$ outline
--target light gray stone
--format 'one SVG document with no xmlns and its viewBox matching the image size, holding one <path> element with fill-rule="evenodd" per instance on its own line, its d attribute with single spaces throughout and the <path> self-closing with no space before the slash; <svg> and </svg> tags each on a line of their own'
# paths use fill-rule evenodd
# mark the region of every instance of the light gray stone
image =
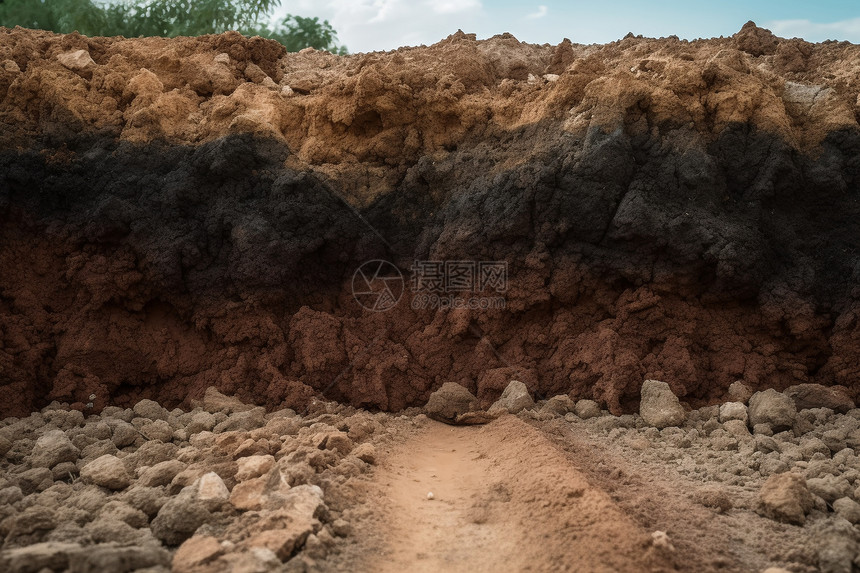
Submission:
<svg viewBox="0 0 860 573">
<path fill-rule="evenodd" d="M 141 473 L 136 484 L 146 487 L 152 487 L 165 486 L 171 483 L 175 476 L 186 469 L 187 465 L 181 461 L 175 460 L 166 460 L 148 468 Z"/>
<path fill-rule="evenodd" d="M 682 425 L 686 418 L 685 412 L 678 399 L 672 391 L 667 383 L 654 380 L 646 380 L 643 384 L 641 391 L 640 416 L 647 425 L 657 428 L 663 428 Z"/>
<path fill-rule="evenodd" d="M 492 414 L 506 411 L 512 414 L 516 414 L 525 409 L 530 409 L 534 408 L 535 404 L 525 384 L 516 380 L 512 380 L 505 389 L 500 397 L 491 407 L 489 411 Z"/>
<path fill-rule="evenodd" d="M 138 402 L 133 408 L 135 415 L 141 418 L 145 418 L 152 421 L 159 420 L 167 420 L 169 415 L 168 411 L 156 402 L 148 399 L 145 399 Z"/>
<path fill-rule="evenodd" d="M 602 415 L 602 411 L 598 403 L 595 401 L 587 399 L 582 399 L 577 401 L 574 407 L 574 414 L 584 420 L 599 417 Z"/>
<path fill-rule="evenodd" d="M 41 467 L 52 468 L 58 464 L 65 462 L 76 462 L 80 453 L 79 449 L 75 447 L 64 432 L 60 430 L 53 430 L 47 432 L 38 438 L 30 457 L 30 463 L 36 467 Z"/>
<path fill-rule="evenodd" d="M 86 464 L 81 470 L 80 475 L 85 482 L 91 483 L 114 490 L 121 490 L 129 486 L 132 481 L 122 461 L 113 455 L 104 455 Z"/>
<path fill-rule="evenodd" d="M 754 427 L 759 424 L 768 424 L 774 431 L 778 431 L 793 428 L 797 413 L 794 401 L 789 397 L 771 388 L 762 392 L 757 392 L 749 400 L 749 424 Z"/>
<path fill-rule="evenodd" d="M 732 420 L 738 420 L 746 424 L 748 421 L 748 415 L 747 408 L 742 402 L 728 402 L 720 406 L 719 417 L 719 421 L 722 423 Z"/>
<path fill-rule="evenodd" d="M 425 411 L 428 417 L 447 423 L 453 423 L 461 415 L 479 408 L 479 404 L 477 398 L 461 385 L 451 382 L 447 382 L 438 390 L 432 393 L 425 407 Z"/>
<path fill-rule="evenodd" d="M 860 504 L 848 497 L 842 497 L 833 502 L 832 506 L 836 514 L 855 525 L 860 523 Z"/>
</svg>

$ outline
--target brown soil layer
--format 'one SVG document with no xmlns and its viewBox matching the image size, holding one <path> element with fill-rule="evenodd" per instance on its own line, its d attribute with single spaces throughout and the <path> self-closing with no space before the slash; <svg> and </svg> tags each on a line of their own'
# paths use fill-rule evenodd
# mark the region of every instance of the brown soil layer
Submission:
<svg viewBox="0 0 860 573">
<path fill-rule="evenodd" d="M 858 313 L 860 182 L 858 107 L 860 48 L 846 43 L 809 44 L 748 26 L 732 38 L 697 41 L 631 38 L 602 46 L 523 44 L 506 35 L 479 42 L 461 32 L 433 46 L 343 57 L 313 51 L 287 55 L 276 43 L 229 34 L 189 39 L 119 39 L 0 29 L 0 384 L 3 388 L 2 415 L 22 414 L 55 400 L 99 408 L 149 397 L 171 407 L 197 397 L 210 385 L 262 405 L 302 407 L 315 395 L 391 411 L 421 403 L 445 381 L 461 382 L 488 406 L 516 376 L 540 397 L 561 393 L 597 399 L 616 413 L 635 408 L 642 379 L 664 379 L 682 399 L 695 405 L 718 399 L 736 378 L 756 389 L 812 382 L 857 388 L 860 360 Z M 506 310 L 412 310 L 408 296 L 389 312 L 371 313 L 358 306 L 349 289 L 357 266 L 370 259 L 389 259 L 407 275 L 413 260 L 507 261 L 509 273 Z"/>
</svg>

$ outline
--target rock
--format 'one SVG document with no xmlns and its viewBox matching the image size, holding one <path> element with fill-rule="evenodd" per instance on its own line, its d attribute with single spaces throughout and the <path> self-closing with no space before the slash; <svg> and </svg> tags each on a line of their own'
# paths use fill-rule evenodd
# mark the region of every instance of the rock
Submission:
<svg viewBox="0 0 860 573">
<path fill-rule="evenodd" d="M 353 447 L 353 443 L 345 432 L 336 431 L 319 434 L 313 439 L 319 449 L 324 449 L 336 451 L 343 455 L 349 454 Z"/>
<path fill-rule="evenodd" d="M 784 391 L 785 395 L 793 399 L 797 410 L 801 410 L 817 408 L 827 408 L 843 415 L 856 407 L 847 388 L 840 386 L 833 386 L 829 387 L 818 384 L 799 384 L 788 388 Z"/>
<path fill-rule="evenodd" d="M 753 56 L 758 57 L 764 55 L 770 55 L 775 53 L 779 44 L 777 37 L 770 31 L 766 29 L 757 27 L 754 22 L 748 21 L 738 33 L 733 36 L 734 43 L 737 49 L 748 53 Z"/>
<path fill-rule="evenodd" d="M 769 476 L 790 471 L 790 466 L 778 457 L 767 457 L 759 463 L 759 471 L 762 476 Z"/>
<path fill-rule="evenodd" d="M 455 423 L 457 419 L 461 415 L 479 408 L 479 404 L 477 398 L 461 385 L 451 382 L 445 382 L 440 389 L 432 393 L 425 407 L 425 412 L 430 418 L 447 423 Z"/>
<path fill-rule="evenodd" d="M 155 464 L 148 468 L 140 474 L 137 484 L 146 487 L 154 487 L 165 486 L 171 483 L 175 476 L 186 469 L 187 465 L 177 460 L 169 460 Z"/>
<path fill-rule="evenodd" d="M 794 401 L 789 397 L 771 388 L 762 392 L 755 393 L 750 399 L 748 412 L 750 425 L 754 427 L 759 424 L 768 424 L 774 432 L 790 429 L 793 427 L 797 413 Z"/>
<path fill-rule="evenodd" d="M 170 564 L 170 554 L 161 547 L 153 545 L 124 547 L 113 544 L 100 544 L 70 553 L 69 558 L 69 570 L 73 573 L 98 573 L 110 571 L 112 573 L 125 573 L 151 567 L 166 566 Z"/>
<path fill-rule="evenodd" d="M 810 492 L 820 497 L 829 503 L 833 503 L 838 499 L 844 497 L 848 497 L 851 493 L 850 483 L 843 477 L 837 477 L 829 474 L 822 477 L 812 478 L 807 480 L 807 486 Z"/>
<path fill-rule="evenodd" d="M 65 433 L 60 430 L 53 430 L 44 434 L 37 440 L 30 457 L 30 462 L 33 466 L 38 467 L 52 468 L 57 465 L 64 462 L 75 462 L 80 454 L 80 450 L 74 446 Z"/>
<path fill-rule="evenodd" d="M 530 409 L 534 408 L 535 404 L 525 384 L 516 380 L 512 380 L 508 385 L 503 392 L 500 398 L 490 407 L 489 411 L 491 414 L 506 411 L 512 414 L 516 414 L 525 409 Z"/>
<path fill-rule="evenodd" d="M 75 462 L 62 462 L 53 467 L 51 470 L 55 481 L 62 481 L 72 479 L 79 474 L 78 468 Z"/>
<path fill-rule="evenodd" d="M 142 511 L 133 507 L 127 503 L 114 499 L 105 504 L 98 513 L 99 517 L 123 522 L 134 528 L 140 528 L 147 527 L 149 523 L 148 516 Z"/>
<path fill-rule="evenodd" d="M 720 406 L 719 415 L 719 421 L 722 423 L 732 420 L 737 420 L 742 421 L 745 425 L 748 421 L 748 415 L 747 408 L 743 403 L 737 402 L 728 402 Z"/>
<path fill-rule="evenodd" d="M 187 426 L 186 430 L 190 436 L 204 431 L 211 431 L 216 426 L 217 422 L 216 418 L 212 413 L 203 411 L 193 414 L 191 420 Z"/>
<path fill-rule="evenodd" d="M 51 509 L 43 506 L 32 506 L 17 514 L 11 516 L 0 522 L 0 536 L 4 535 L 9 539 L 15 538 L 21 536 L 25 536 L 40 532 L 50 531 L 56 527 L 57 523 L 55 512 Z"/>
<path fill-rule="evenodd" d="M 467 412 L 456 417 L 456 418 L 452 423 L 456 425 L 477 425 L 486 424 L 492 422 L 497 416 L 481 410 Z"/>
<path fill-rule="evenodd" d="M 376 463 L 376 449 L 371 443 L 364 443 L 355 448 L 352 452 L 353 455 L 364 462 L 372 465 Z"/>
<path fill-rule="evenodd" d="M 846 448 L 847 444 L 846 438 L 847 434 L 844 430 L 838 429 L 825 431 L 821 435 L 821 441 L 829 448 L 830 452 L 834 454 Z"/>
<path fill-rule="evenodd" d="M 164 505 L 168 499 L 162 488 L 155 488 L 149 487 L 135 486 L 124 492 L 121 499 L 130 506 L 143 512 L 150 518 L 154 517 Z"/>
<path fill-rule="evenodd" d="M 151 529 L 153 534 L 167 545 L 175 546 L 180 544 L 193 535 L 196 530 L 210 519 L 211 515 L 202 503 L 194 499 L 193 494 L 184 492 L 165 503 L 151 523 Z"/>
<path fill-rule="evenodd" d="M 133 444 L 140 435 L 138 431 L 130 423 L 119 420 L 114 423 L 112 431 L 112 441 L 117 448 L 122 448 Z"/>
<path fill-rule="evenodd" d="M 172 564 L 172 571 L 175 573 L 194 573 L 197 568 L 208 564 L 218 558 L 224 551 L 221 545 L 217 539 L 211 536 L 193 536 L 185 541 L 177 550 L 173 557 Z"/>
<path fill-rule="evenodd" d="M 80 551 L 82 547 L 75 543 L 51 542 L 44 542 L 24 547 L 9 549 L 0 553 L 0 570 L 10 573 L 33 573 L 46 570 L 55 571 L 63 571 L 68 568 L 69 554 Z"/>
<path fill-rule="evenodd" d="M 860 504 L 848 497 L 843 497 L 836 500 L 832 503 L 832 506 L 837 515 L 854 525 L 860 523 Z"/>
<path fill-rule="evenodd" d="M 252 408 L 241 412 L 235 412 L 229 415 L 227 419 L 217 424 L 213 431 L 216 433 L 220 433 L 236 431 L 250 431 L 261 427 L 266 424 L 264 416 L 265 412 L 262 408 Z"/>
<path fill-rule="evenodd" d="M 261 547 L 270 550 L 282 561 L 290 559 L 296 550 L 300 548 L 314 529 L 314 523 L 307 521 L 293 521 L 287 528 L 262 531 L 249 538 L 245 543 L 249 547 Z"/>
<path fill-rule="evenodd" d="M 1 435 L 0 436 L 0 458 L 3 458 L 11 449 L 13 445 L 12 441 Z"/>
<path fill-rule="evenodd" d="M 85 424 L 82 430 L 83 434 L 96 440 L 109 440 L 112 435 L 111 427 L 106 423 L 102 421 L 90 421 Z"/>
<path fill-rule="evenodd" d="M 283 565 L 275 553 L 264 547 L 252 547 L 247 551 L 229 553 L 219 559 L 216 565 L 221 565 L 223 562 L 226 567 L 224 570 L 231 572 L 239 572 L 258 573 L 282 571 Z M 309 571 L 304 561 L 294 563 L 289 569 L 291 571 Z"/>
<path fill-rule="evenodd" d="M 114 490 L 120 490 L 124 489 L 130 485 L 132 481 L 122 461 L 113 455 L 104 455 L 86 464 L 81 470 L 80 475 L 81 479 L 88 483 L 92 483 L 99 486 Z"/>
<path fill-rule="evenodd" d="M 845 523 L 851 532 L 840 532 L 837 527 L 831 528 L 831 531 L 823 532 L 818 535 L 818 570 L 822 573 L 851 573 L 857 569 L 852 565 L 857 553 L 858 545 L 854 538 L 856 534 L 849 524 Z"/>
<path fill-rule="evenodd" d="M 753 393 L 751 389 L 745 384 L 739 380 L 732 383 L 729 387 L 727 394 L 729 401 L 745 404 L 748 402 Z"/>
<path fill-rule="evenodd" d="M 166 489 L 167 492 L 171 495 L 175 495 L 185 488 L 192 485 L 203 475 L 208 472 L 203 467 L 191 467 L 177 474 Z"/>
<path fill-rule="evenodd" d="M 126 459 L 135 467 L 152 466 L 165 461 L 175 459 L 178 451 L 177 446 L 171 443 L 165 443 L 158 441 L 145 441 L 137 450 Z"/>
<path fill-rule="evenodd" d="M 760 423 L 753 426 L 753 433 L 757 435 L 761 435 L 771 437 L 774 433 L 770 425 L 765 423 Z"/>
<path fill-rule="evenodd" d="M 72 505 L 77 508 L 81 509 L 91 514 L 96 514 L 107 502 L 107 495 L 103 489 L 95 485 L 87 485 L 78 491 L 76 495 L 70 500 Z"/>
<path fill-rule="evenodd" d="M 569 396 L 565 395 L 558 395 L 550 398 L 541 408 L 541 413 L 548 414 L 555 416 L 563 416 L 575 410 L 575 404 Z"/>
<path fill-rule="evenodd" d="M 47 468 L 32 468 L 21 473 L 15 476 L 18 486 L 26 496 L 35 492 L 40 492 L 52 486 L 54 482 L 53 472 Z"/>
<path fill-rule="evenodd" d="M 658 550 L 670 553 L 674 552 L 675 548 L 666 532 L 657 530 L 651 533 L 652 546 Z"/>
<path fill-rule="evenodd" d="M 247 80 L 254 83 L 263 83 L 266 78 L 270 79 L 268 75 L 258 66 L 252 63 L 248 63 L 245 68 L 244 74 Z"/>
<path fill-rule="evenodd" d="M 214 387 L 208 387 L 204 394 L 202 402 L 202 408 L 207 411 L 214 414 L 220 412 L 230 415 L 236 412 L 243 412 L 251 410 L 255 406 L 242 403 L 238 398 L 233 397 L 229 397 L 221 393 Z"/>
<path fill-rule="evenodd" d="M 114 455 L 119 452 L 111 440 L 99 440 L 81 448 L 80 460 L 78 462 L 79 467 L 82 467 L 88 463 L 101 456 L 106 455 Z"/>
<path fill-rule="evenodd" d="M 134 528 L 122 521 L 108 517 L 99 517 L 86 525 L 84 529 L 90 536 L 93 541 L 100 543 L 116 543 L 122 545 L 137 545 L 143 542 L 142 535 L 143 531 Z M 145 530 L 145 535 L 149 537 L 151 542 L 154 541 L 149 530 Z"/>
<path fill-rule="evenodd" d="M 10 505 L 16 503 L 22 499 L 24 495 L 20 487 L 16 486 L 10 486 L 0 490 L 0 506 L 5 505 Z"/>
<path fill-rule="evenodd" d="M 288 559 L 319 526 L 318 517 L 321 511 L 325 511 L 322 491 L 318 486 L 300 485 L 289 490 L 283 495 L 281 508 L 269 514 L 255 525 L 260 530 L 252 536 L 245 544 L 249 547 L 263 547 L 276 553 L 280 559 Z M 276 531 L 278 535 L 271 535 L 272 531 Z"/>
<path fill-rule="evenodd" d="M 739 440 L 745 440 L 752 437 L 745 422 L 740 420 L 728 420 L 723 424 L 724 430 L 733 437 Z"/>
<path fill-rule="evenodd" d="M 733 503 L 727 494 L 720 489 L 713 487 L 706 487 L 694 494 L 694 500 L 703 505 L 714 509 L 720 513 L 724 513 L 733 508 Z"/>
<path fill-rule="evenodd" d="M 646 380 L 643 384 L 641 391 L 640 416 L 647 425 L 660 429 L 672 426 L 679 426 L 683 424 L 686 418 L 685 412 L 678 399 L 671 390 L 667 383 L 654 380 Z"/>
<path fill-rule="evenodd" d="M 172 441 L 173 437 L 174 431 L 170 424 L 165 420 L 156 420 L 156 421 L 144 424 L 140 427 L 139 431 L 147 440 L 157 440 L 165 443 Z"/>
<path fill-rule="evenodd" d="M 574 414 L 582 419 L 589 419 L 599 417 L 603 414 L 598 403 L 592 400 L 586 399 L 582 399 L 577 401 L 574 408 Z"/>
<path fill-rule="evenodd" d="M 219 475 L 213 472 L 208 472 L 199 478 L 197 490 L 197 499 L 211 510 L 219 507 L 230 499 L 230 492 Z"/>
<path fill-rule="evenodd" d="M 238 470 L 236 474 L 236 480 L 241 481 L 258 477 L 270 471 L 276 461 L 272 455 L 255 455 L 237 459 Z"/>
<path fill-rule="evenodd" d="M 817 453 L 829 457 L 831 452 L 829 447 L 821 439 L 807 435 L 800 440 L 798 447 L 804 459 L 810 459 Z"/>
<path fill-rule="evenodd" d="M 344 519 L 338 518 L 331 523 L 331 527 L 332 531 L 336 536 L 341 537 L 347 537 L 351 535 L 353 530 L 351 524 Z"/>
<path fill-rule="evenodd" d="M 21 72 L 20 68 L 17 63 L 13 60 L 5 59 L 2 63 L 2 69 L 7 72 L 16 74 Z"/>
<path fill-rule="evenodd" d="M 78 71 L 90 69 L 96 65 L 89 53 L 84 49 L 62 53 L 57 56 L 57 60 L 65 67 L 74 71 Z"/>
<path fill-rule="evenodd" d="M 772 452 L 779 452 L 779 446 L 776 441 L 772 437 L 760 434 L 755 434 L 755 451 L 759 451 L 765 454 Z"/>
<path fill-rule="evenodd" d="M 773 474 L 763 485 L 759 493 L 759 503 L 758 512 L 764 516 L 775 520 L 800 525 L 804 524 L 806 514 L 812 509 L 813 505 L 812 497 L 804 479 L 800 476 L 792 473 Z"/>
<path fill-rule="evenodd" d="M 133 406 L 133 413 L 138 417 L 147 419 L 153 421 L 158 420 L 167 421 L 169 414 L 169 412 L 155 401 L 147 399 L 143 399 Z"/>
<path fill-rule="evenodd" d="M 240 482 L 235 485 L 230 495 L 229 502 L 237 509 L 242 511 L 251 510 L 260 510 L 266 503 L 273 487 L 281 487 L 280 472 L 276 469 L 266 475 Z"/>
</svg>

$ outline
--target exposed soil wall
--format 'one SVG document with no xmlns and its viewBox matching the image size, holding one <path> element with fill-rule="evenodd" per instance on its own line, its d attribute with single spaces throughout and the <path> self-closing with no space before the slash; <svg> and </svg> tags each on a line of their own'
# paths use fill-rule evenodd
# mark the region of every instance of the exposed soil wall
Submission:
<svg viewBox="0 0 860 573">
<path fill-rule="evenodd" d="M 719 398 L 737 378 L 756 388 L 814 382 L 858 388 L 860 333 L 857 323 L 860 270 L 860 127 L 857 123 L 860 49 L 847 43 L 807 44 L 748 26 L 732 38 L 692 42 L 630 38 L 603 46 L 531 46 L 504 35 L 480 43 L 461 33 L 429 47 L 341 57 L 315 52 L 285 55 L 277 44 L 232 34 L 191 39 L 107 39 L 0 29 L 0 382 L 4 393 L 0 414 L 21 414 L 54 399 L 99 408 L 150 397 L 169 405 L 185 402 L 211 385 L 261 405 L 301 407 L 318 394 L 363 406 L 395 410 L 422 403 L 444 380 L 463 383 L 489 404 L 515 376 L 538 394 L 596 398 L 618 413 L 634 406 L 644 378 L 664 379 L 682 399 L 697 404 Z M 392 261 L 407 276 L 414 260 L 507 261 L 509 276 L 505 310 L 412 310 L 409 293 L 387 312 L 367 312 L 351 296 L 354 271 L 372 258 Z M 84 49 L 93 62 L 63 58 Z"/>
</svg>

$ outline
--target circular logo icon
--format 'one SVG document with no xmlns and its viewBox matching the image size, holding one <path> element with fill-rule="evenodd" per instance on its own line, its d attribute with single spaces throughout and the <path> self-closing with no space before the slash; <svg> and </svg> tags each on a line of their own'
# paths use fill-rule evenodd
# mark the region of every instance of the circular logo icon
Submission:
<svg viewBox="0 0 860 573">
<path fill-rule="evenodd" d="M 373 260 L 364 263 L 355 271 L 352 282 L 352 292 L 355 299 L 363 308 L 376 312 L 388 311 L 396 305 L 402 296 L 404 289 L 404 279 L 398 268 L 390 262 L 382 260 Z"/>
</svg>

